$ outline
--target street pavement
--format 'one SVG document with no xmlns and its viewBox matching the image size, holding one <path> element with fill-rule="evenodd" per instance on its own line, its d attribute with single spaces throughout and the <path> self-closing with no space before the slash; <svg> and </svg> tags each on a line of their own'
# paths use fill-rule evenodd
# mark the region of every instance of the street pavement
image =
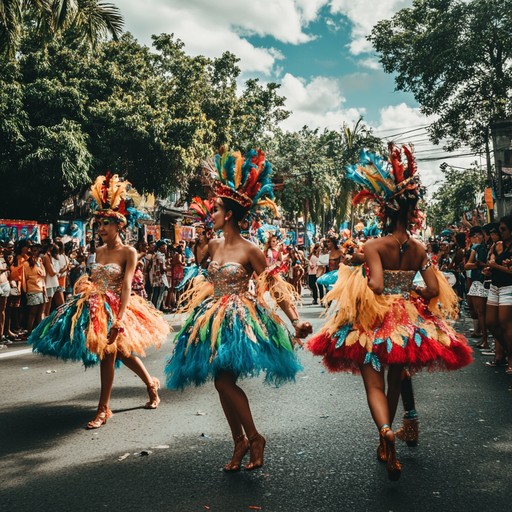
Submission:
<svg viewBox="0 0 512 512">
<path fill-rule="evenodd" d="M 475 351 L 475 364 L 456 372 L 421 373 L 413 378 L 421 429 L 419 447 L 412 449 L 403 444 L 397 446 L 404 473 L 398 482 L 388 482 L 384 465 L 376 461 L 377 432 L 369 413 L 360 376 L 328 373 L 311 353 L 300 351 L 304 369 L 295 382 L 277 389 L 263 384 L 261 377 L 242 381 L 242 386 L 248 394 L 257 426 L 267 439 L 265 466 L 253 472 L 223 473 L 222 467 L 230 458 L 233 444 L 212 384 L 179 392 L 162 390 L 160 408 L 150 411 L 142 409 L 147 397 L 144 385 L 126 368 L 117 369 L 111 406 L 115 415 L 101 429 L 89 431 L 82 427 L 94 416 L 99 390 L 99 368 L 85 370 L 78 364 L 65 363 L 30 353 L 20 344 L 0 350 L 0 385 L 3 393 L 0 403 L 0 511 L 77 511 L 236 512 L 260 510 L 267 512 L 394 511 L 511 511 L 512 482 L 512 377 L 504 374 L 504 368 L 488 368 L 483 363 L 490 359 Z M 171 337 L 161 349 L 151 351 L 144 362 L 152 374 L 162 379 L 164 362 L 172 350 Z M 312 322 L 315 329 L 322 325 L 321 308 L 313 305 L 307 295 L 300 310 L 302 317 Z M 462 317 L 457 327 L 464 333 L 470 323 Z"/>
</svg>

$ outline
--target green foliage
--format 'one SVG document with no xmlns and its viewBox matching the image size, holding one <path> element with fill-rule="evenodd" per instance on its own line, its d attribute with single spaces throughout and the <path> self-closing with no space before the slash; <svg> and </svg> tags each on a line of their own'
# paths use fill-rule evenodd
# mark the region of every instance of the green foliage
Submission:
<svg viewBox="0 0 512 512">
<path fill-rule="evenodd" d="M 288 114 L 281 109 L 284 99 L 278 96 L 276 84 L 261 85 L 251 80 L 243 91 L 237 92 L 238 59 L 228 52 L 217 59 L 187 56 L 182 42 L 169 35 L 154 37 L 156 53 L 141 45 L 128 33 L 119 40 L 103 43 L 94 52 L 78 38 L 66 40 L 58 37 L 41 49 L 37 36 L 24 38 L 16 62 L 0 56 L 1 83 L 0 101 L 0 179 L 9 184 L 11 192 L 3 203 L 3 216 L 55 220 L 62 202 L 68 195 L 78 192 L 96 175 L 110 171 L 127 177 L 139 191 L 151 192 L 164 197 L 177 189 L 186 190 L 191 179 L 199 174 L 199 163 L 225 141 L 244 150 L 270 129 L 277 119 Z M 34 183 L 36 188 L 28 189 L 27 183 Z M 16 181 L 13 176 L 22 176 L 24 180 Z"/>
<path fill-rule="evenodd" d="M 464 211 L 476 208 L 476 197 L 485 190 L 486 173 L 477 167 L 462 171 L 448 167 L 444 172 L 445 178 L 442 187 L 437 190 L 433 195 L 426 209 L 428 225 L 432 226 L 435 232 L 439 233 L 445 228 L 452 225 L 459 225 Z"/>
<path fill-rule="evenodd" d="M 14 59 L 23 37 L 31 38 L 36 37 L 39 43 L 45 45 L 58 38 L 78 40 L 94 49 L 101 42 L 106 40 L 110 35 L 115 41 L 122 35 L 124 22 L 119 10 L 115 5 L 95 0 L 1 0 L 0 5 L 0 53 Z"/>
<path fill-rule="evenodd" d="M 492 121 L 506 118 L 512 114 L 511 92 L 512 88 L 512 70 L 510 63 L 512 56 L 512 0 L 413 0 L 413 7 L 400 10 L 389 20 L 383 20 L 374 27 L 369 39 L 380 56 L 380 60 L 386 72 L 396 74 L 395 82 L 397 90 L 410 91 L 419 103 L 424 114 L 439 117 L 428 129 L 433 143 L 445 142 L 446 150 L 453 150 L 467 143 L 475 151 L 482 150 L 489 139 L 489 126 Z"/>
<path fill-rule="evenodd" d="M 286 183 L 280 197 L 281 206 L 292 220 L 301 215 L 319 225 L 328 226 L 339 223 L 348 218 L 352 193 L 355 187 L 353 183 L 345 179 L 344 167 L 358 160 L 360 151 L 363 147 L 374 151 L 381 147 L 381 143 L 362 122 L 361 118 L 352 130 L 345 124 L 339 132 L 326 130 L 322 132 L 305 127 L 298 132 L 276 132 L 273 142 L 273 147 L 269 151 L 269 158 L 273 163 L 276 175 Z"/>
</svg>

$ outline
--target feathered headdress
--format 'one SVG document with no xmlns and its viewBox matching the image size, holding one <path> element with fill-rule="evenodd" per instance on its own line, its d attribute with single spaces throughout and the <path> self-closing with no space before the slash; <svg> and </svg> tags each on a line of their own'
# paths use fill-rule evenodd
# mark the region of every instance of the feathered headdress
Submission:
<svg viewBox="0 0 512 512">
<path fill-rule="evenodd" d="M 273 184 L 270 177 L 272 170 L 272 165 L 266 160 L 264 151 L 252 149 L 243 157 L 240 152 L 231 152 L 224 145 L 218 154 L 203 162 L 203 168 L 208 169 L 214 178 L 213 187 L 214 193 L 219 197 L 224 197 L 235 201 L 248 210 L 258 207 L 268 207 L 272 209 L 276 217 L 280 217 L 274 199 Z"/>
<path fill-rule="evenodd" d="M 257 238 L 261 244 L 266 244 L 273 235 L 280 241 L 282 240 L 283 236 L 278 226 L 271 225 L 266 223 L 257 229 Z"/>
<path fill-rule="evenodd" d="M 102 218 L 114 218 L 121 227 L 127 226 L 135 227 L 140 220 L 150 219 L 149 215 L 139 210 L 133 206 L 134 203 L 133 198 L 138 195 L 136 191 L 128 181 L 121 180 L 118 175 L 107 172 L 105 176 L 101 175 L 97 177 L 94 183 L 91 187 L 91 195 L 93 199 L 91 206 L 93 212 L 93 216 L 97 219 Z M 127 200 L 130 205 L 128 207 Z"/>
<path fill-rule="evenodd" d="M 212 229 L 213 225 L 212 214 L 214 203 L 212 200 L 204 200 L 197 196 L 192 198 L 189 208 L 191 210 L 196 214 L 198 218 L 204 225 L 205 229 Z"/>
<path fill-rule="evenodd" d="M 355 205 L 374 200 L 379 206 L 379 216 L 385 223 L 386 217 L 386 208 L 397 211 L 401 208 L 397 199 L 402 196 L 412 199 L 417 199 L 423 196 L 424 190 L 420 182 L 414 157 L 412 153 L 412 147 L 401 146 L 407 161 L 402 160 L 402 151 L 392 143 L 389 146 L 390 154 L 387 160 L 376 154 L 362 149 L 358 163 L 346 167 L 346 177 L 351 180 L 365 187 L 353 197 L 352 203 Z"/>
</svg>

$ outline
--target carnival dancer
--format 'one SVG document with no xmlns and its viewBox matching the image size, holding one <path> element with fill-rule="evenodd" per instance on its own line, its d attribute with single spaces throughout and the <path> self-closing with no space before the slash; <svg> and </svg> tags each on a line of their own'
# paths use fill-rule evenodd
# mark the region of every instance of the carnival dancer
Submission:
<svg viewBox="0 0 512 512">
<path fill-rule="evenodd" d="M 206 272 L 206 269 L 210 260 L 210 255 L 208 251 L 208 244 L 209 240 L 212 236 L 212 230 L 213 226 L 212 219 L 212 215 L 214 200 L 203 200 L 197 196 L 191 199 L 190 209 L 197 217 L 199 230 L 196 242 L 193 249 L 194 259 L 194 263 L 186 267 L 183 279 L 176 288 L 177 292 L 183 291 L 191 281 L 202 272 Z"/>
<path fill-rule="evenodd" d="M 169 333 L 169 326 L 160 313 L 148 302 L 138 295 L 131 295 L 131 285 L 137 262 L 137 254 L 134 248 L 124 244 L 120 235 L 127 223 L 125 203 L 126 193 L 129 183 L 118 179 L 118 175 L 99 176 L 91 189 L 91 194 L 95 201 L 94 221 L 98 227 L 98 233 L 103 243 L 96 251 L 96 262 L 92 265 L 91 276 L 84 275 L 75 284 L 73 296 L 39 324 L 27 341 L 32 344 L 34 352 L 52 356 L 65 360 L 82 361 L 86 368 L 100 363 L 101 391 L 96 415 L 85 428 L 94 429 L 104 425 L 112 415 L 109 405 L 114 376 L 116 360 L 122 362 L 142 379 L 147 388 L 149 400 L 144 407 L 148 409 L 156 409 L 160 401 L 158 394 L 159 382 L 157 378 L 151 377 L 140 359 L 135 355 L 144 356 L 146 348 L 152 345 L 159 346 Z"/>
<path fill-rule="evenodd" d="M 200 385 L 213 378 L 234 442 L 234 450 L 231 460 L 223 467 L 227 471 L 239 471 L 246 453 L 250 450 L 250 461 L 244 468 L 251 470 L 261 467 L 263 463 L 265 440 L 255 426 L 247 397 L 237 383 L 238 379 L 265 373 L 265 382 L 277 385 L 294 379 L 301 367 L 294 351 L 294 343 L 281 319 L 272 310 L 265 301 L 264 294 L 268 291 L 291 321 L 297 337 L 304 337 L 311 332 L 311 324 L 301 321 L 294 303 L 296 296 L 291 286 L 279 276 L 279 268 L 266 269 L 265 255 L 258 247 L 241 236 L 239 223 L 249 211 L 257 206 L 272 208 L 277 214 L 270 177 L 271 166 L 262 151 L 251 150 L 244 157 L 238 152 L 231 152 L 221 147 L 221 153 L 203 164 L 217 177 L 212 187 L 216 195 L 213 220 L 215 230 L 222 230 L 223 238 L 209 241 L 209 250 L 212 259 L 208 268 L 208 279 L 198 275 L 189 291 L 188 310 L 190 314 L 181 331 L 177 334 L 174 352 L 166 364 L 167 388 L 181 389 L 190 384 Z M 257 273 L 256 294 L 249 292 L 249 282 L 253 273 Z"/>
<path fill-rule="evenodd" d="M 402 370 L 406 367 L 414 371 L 422 368 L 456 370 L 472 362 L 472 352 L 465 338 L 454 331 L 446 322 L 446 318 L 456 316 L 458 304 L 457 296 L 442 275 L 432 267 L 421 244 L 410 236 L 408 228 L 421 220 L 417 205 L 422 190 L 410 148 L 403 146 L 408 164 L 403 164 L 401 150 L 391 144 L 389 161 L 363 150 L 360 163 L 347 168 L 347 177 L 366 187 L 353 199 L 356 204 L 368 200 L 376 201 L 380 207 L 380 214 L 387 236 L 369 241 L 365 244 L 365 265 L 356 268 L 341 265 L 337 282 L 324 300 L 336 302 L 336 308 L 320 332 L 310 340 L 308 347 L 314 354 L 322 356 L 325 366 L 332 371 L 351 371 L 362 375 L 371 414 L 380 434 L 380 442 L 377 452 L 379 460 L 386 462 L 389 480 L 397 480 L 401 474 L 401 465 L 396 457 L 395 434 L 391 428 L 400 395 Z M 413 279 L 419 270 L 425 283 L 425 288 L 413 288 Z M 384 370 L 388 367 L 388 389 L 385 393 Z"/>
</svg>

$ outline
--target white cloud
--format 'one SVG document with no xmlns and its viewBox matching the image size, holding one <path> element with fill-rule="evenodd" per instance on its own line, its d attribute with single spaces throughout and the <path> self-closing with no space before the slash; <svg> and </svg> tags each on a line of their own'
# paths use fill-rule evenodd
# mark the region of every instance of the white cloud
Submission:
<svg viewBox="0 0 512 512">
<path fill-rule="evenodd" d="M 285 107 L 294 112 L 292 116 L 279 125 L 285 130 L 293 131 L 300 130 L 305 124 L 311 128 L 318 128 L 339 129 L 344 122 L 353 123 L 364 113 L 364 109 L 354 108 L 344 109 L 345 98 L 341 94 L 339 84 L 336 80 L 324 77 L 316 77 L 309 82 L 301 78 L 288 73 L 282 78 L 280 93 L 287 98 Z"/>
<path fill-rule="evenodd" d="M 367 58 L 365 59 L 360 59 L 356 62 L 362 67 L 374 70 L 380 70 L 381 66 L 377 59 L 371 58 Z"/>
<path fill-rule="evenodd" d="M 353 25 L 352 32 L 352 40 L 349 46 L 351 54 L 358 55 L 372 51 L 371 43 L 365 39 L 370 34 L 371 30 L 376 23 L 384 19 L 388 19 L 401 8 L 412 6 L 412 0 L 332 0 L 331 5 L 331 12 L 347 16 Z"/>
<path fill-rule="evenodd" d="M 241 59 L 240 66 L 243 72 L 255 72 L 270 75 L 277 60 L 283 57 L 274 49 L 255 46 L 243 38 L 248 35 L 271 36 L 282 43 L 301 44 L 309 41 L 314 37 L 303 31 L 308 23 L 316 18 L 318 11 L 329 0 L 260 0 L 256 2 L 242 2 L 236 0 L 156 0 L 115 0 L 125 19 L 126 27 L 141 42 L 151 45 L 151 34 L 172 33 L 184 42 L 186 51 L 191 54 L 217 57 L 227 50 L 231 51 Z"/>
</svg>

